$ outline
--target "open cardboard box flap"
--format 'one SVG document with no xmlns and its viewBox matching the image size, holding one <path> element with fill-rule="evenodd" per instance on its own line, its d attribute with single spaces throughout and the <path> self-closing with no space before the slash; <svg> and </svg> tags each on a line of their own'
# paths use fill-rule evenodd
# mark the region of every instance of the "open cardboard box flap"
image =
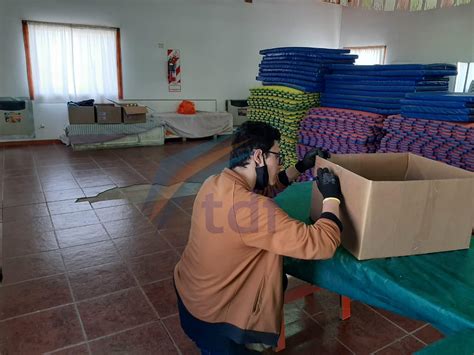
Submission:
<svg viewBox="0 0 474 355">
<path fill-rule="evenodd" d="M 445 164 L 408 153 L 384 153 L 382 154 L 363 154 L 333 155 L 330 161 L 318 158 L 316 168 L 327 167 L 338 175 L 344 199 L 341 210 L 341 219 L 344 225 L 342 245 L 360 260 L 385 257 L 420 254 L 468 248 L 474 220 L 474 174 Z M 322 196 L 314 185 L 311 213 L 313 219 L 317 219 L 321 212 Z"/>
<path fill-rule="evenodd" d="M 144 106 L 123 106 L 123 109 L 127 115 L 145 114 L 148 112 L 146 107 Z"/>
</svg>

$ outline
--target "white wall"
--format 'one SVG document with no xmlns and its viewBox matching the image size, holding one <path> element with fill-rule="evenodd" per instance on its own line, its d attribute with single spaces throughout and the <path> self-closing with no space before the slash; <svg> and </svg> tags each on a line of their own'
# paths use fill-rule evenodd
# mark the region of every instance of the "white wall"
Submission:
<svg viewBox="0 0 474 355">
<path fill-rule="evenodd" d="M 257 0 L 253 5 L 245 4 L 243 0 L 95 0 L 7 0 L 5 15 L 4 31 L 0 32 L 0 39 L 5 43 L 0 49 L 5 63 L 0 62 L 0 76 L 9 87 L 0 87 L 0 96 L 27 96 L 28 92 L 21 26 L 21 19 L 112 26 L 121 27 L 124 92 L 126 98 L 193 98 L 218 99 L 219 109 L 223 109 L 225 98 L 247 98 L 249 88 L 257 84 L 255 78 L 260 58 L 258 51 L 263 48 L 278 46 L 314 46 L 338 48 L 339 42 L 341 9 L 336 6 L 320 3 L 316 0 Z M 65 105 L 38 105 L 34 106 L 37 126 L 44 124 L 46 128 L 37 130 L 37 139 L 57 138 L 67 121 Z M 166 77 L 166 48 L 176 48 L 181 50 L 182 64 L 182 93 L 168 93 Z M 164 43 L 164 49 L 158 48 L 158 43 Z"/>
<path fill-rule="evenodd" d="M 6 32 L 5 31 L 5 27 L 6 19 L 5 21 L 6 13 L 3 9 L 6 7 L 5 1 L 7 0 L 0 0 L 0 95 L 1 96 L 4 91 L 5 80 L 4 79 L 5 68 L 4 61 L 5 54 L 2 49 L 3 47 L 4 49 L 4 39 L 6 37 L 1 35 L 1 34 Z"/>
<path fill-rule="evenodd" d="M 341 29 L 341 46 L 387 45 L 387 63 L 421 63 L 470 61 L 474 61 L 474 3 L 458 7 L 416 12 L 380 12 L 362 9 L 344 8 L 342 12 Z"/>
</svg>

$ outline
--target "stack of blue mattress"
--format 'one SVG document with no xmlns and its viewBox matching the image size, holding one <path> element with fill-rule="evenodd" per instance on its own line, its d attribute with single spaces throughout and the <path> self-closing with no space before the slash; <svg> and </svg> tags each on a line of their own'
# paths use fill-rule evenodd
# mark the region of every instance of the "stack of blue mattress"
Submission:
<svg viewBox="0 0 474 355">
<path fill-rule="evenodd" d="M 358 110 L 387 115 L 399 114 L 401 110 L 401 101 L 407 93 L 444 93 L 448 91 L 449 77 L 457 74 L 456 66 L 448 64 L 430 64 L 426 65 L 420 64 L 380 65 L 364 65 L 330 64 L 330 74 L 325 75 L 325 87 L 322 97 L 321 104 L 325 106 Z"/>
<path fill-rule="evenodd" d="M 403 117 L 456 122 L 474 122 L 474 94 L 458 94 L 454 93 L 444 94 L 437 94 L 425 92 L 426 93 L 419 93 L 407 94 L 405 98 L 401 100 L 401 112 Z"/>
<path fill-rule="evenodd" d="M 357 55 L 349 55 L 350 50 L 340 49 L 313 48 L 305 47 L 283 47 L 281 48 L 266 49 L 259 51 L 263 58 L 259 66 L 259 73 L 256 79 L 266 85 L 280 85 L 290 87 L 310 93 L 321 92 L 324 84 L 323 76 L 328 70 L 328 66 L 332 64 L 345 64 L 352 65 L 357 57 Z"/>
</svg>

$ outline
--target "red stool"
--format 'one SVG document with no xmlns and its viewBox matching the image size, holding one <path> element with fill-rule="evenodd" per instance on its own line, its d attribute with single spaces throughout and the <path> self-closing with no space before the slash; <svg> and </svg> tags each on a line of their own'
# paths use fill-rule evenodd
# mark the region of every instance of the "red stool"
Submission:
<svg viewBox="0 0 474 355">
<path fill-rule="evenodd" d="M 322 289 L 315 286 L 309 285 L 301 285 L 286 291 L 284 299 L 284 303 L 287 304 L 295 301 L 304 297 L 309 296 Z M 343 320 L 350 318 L 351 314 L 351 307 L 350 303 L 351 301 L 348 297 L 340 295 L 340 319 Z M 286 346 L 285 325 L 284 319 L 284 315 L 282 315 L 282 320 L 280 336 L 278 342 L 277 346 L 275 349 L 276 352 L 284 350 Z"/>
</svg>

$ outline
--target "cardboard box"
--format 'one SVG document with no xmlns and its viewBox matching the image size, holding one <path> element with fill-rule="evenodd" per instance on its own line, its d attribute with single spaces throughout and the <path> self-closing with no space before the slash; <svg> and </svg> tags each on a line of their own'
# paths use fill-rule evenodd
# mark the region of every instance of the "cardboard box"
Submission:
<svg viewBox="0 0 474 355">
<path fill-rule="evenodd" d="M 104 124 L 115 124 L 122 123 L 122 108 L 113 104 L 95 104 L 96 111 L 97 123 Z"/>
<path fill-rule="evenodd" d="M 68 116 L 70 124 L 95 124 L 95 111 L 93 106 L 82 106 L 68 105 Z"/>
<path fill-rule="evenodd" d="M 123 111 L 123 122 L 126 123 L 145 123 L 146 121 L 147 108 L 144 106 L 124 106 L 122 107 Z"/>
<path fill-rule="evenodd" d="M 471 236 L 474 204 L 474 173 L 408 153 L 379 153 L 368 154 L 333 155 L 330 161 L 318 158 L 315 169 L 326 166 L 339 177 L 344 200 L 341 206 L 341 219 L 344 225 L 342 245 L 359 260 L 429 253 L 469 248 Z M 313 188 L 313 196 L 311 215 L 314 221 L 320 216 L 322 205 L 322 197 L 315 184 Z"/>
</svg>

